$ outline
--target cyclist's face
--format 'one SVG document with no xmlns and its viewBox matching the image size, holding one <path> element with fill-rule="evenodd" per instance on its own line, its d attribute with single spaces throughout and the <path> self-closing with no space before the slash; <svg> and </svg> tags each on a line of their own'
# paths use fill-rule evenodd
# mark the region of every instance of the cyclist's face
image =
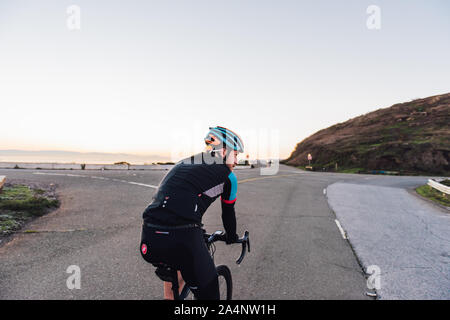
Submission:
<svg viewBox="0 0 450 320">
<path fill-rule="evenodd" d="M 224 147 L 223 152 L 224 150 L 223 156 L 227 155 L 226 156 L 226 164 L 229 168 L 231 171 L 237 164 L 237 160 L 238 152 L 234 150 L 228 153 L 227 152 L 227 151 Z"/>
</svg>

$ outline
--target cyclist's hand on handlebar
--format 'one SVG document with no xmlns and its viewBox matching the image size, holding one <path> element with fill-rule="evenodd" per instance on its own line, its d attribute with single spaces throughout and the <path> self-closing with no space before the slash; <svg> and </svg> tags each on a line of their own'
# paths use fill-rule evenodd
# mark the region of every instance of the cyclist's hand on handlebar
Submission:
<svg viewBox="0 0 450 320">
<path fill-rule="evenodd" d="M 226 241 L 225 241 L 227 245 L 229 244 L 236 243 L 239 238 L 240 237 L 236 234 L 232 235 L 234 234 L 229 235 L 231 234 L 226 233 L 225 236 Z"/>
</svg>

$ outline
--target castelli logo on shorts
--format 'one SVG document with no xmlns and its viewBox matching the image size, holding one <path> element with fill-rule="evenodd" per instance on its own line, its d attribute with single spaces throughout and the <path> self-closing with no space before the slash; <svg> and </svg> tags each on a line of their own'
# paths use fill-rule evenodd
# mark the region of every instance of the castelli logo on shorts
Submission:
<svg viewBox="0 0 450 320">
<path fill-rule="evenodd" d="M 142 253 L 145 255 L 147 252 L 147 246 L 144 242 L 144 244 L 142 244 L 141 249 Z"/>
</svg>

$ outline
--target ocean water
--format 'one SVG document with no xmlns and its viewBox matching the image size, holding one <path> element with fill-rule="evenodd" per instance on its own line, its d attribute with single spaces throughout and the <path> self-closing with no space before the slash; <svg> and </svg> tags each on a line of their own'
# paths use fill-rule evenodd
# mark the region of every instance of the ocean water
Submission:
<svg viewBox="0 0 450 320">
<path fill-rule="evenodd" d="M 0 162 L 34 163 L 62 163 L 93 164 L 112 164 L 125 161 L 131 164 L 136 164 L 140 165 L 145 164 L 150 164 L 160 162 L 166 162 L 171 160 L 162 157 L 156 159 L 152 157 L 148 157 L 127 155 L 89 155 L 85 156 L 79 155 L 74 156 L 66 155 L 13 155 L 9 156 L 0 154 Z"/>
</svg>

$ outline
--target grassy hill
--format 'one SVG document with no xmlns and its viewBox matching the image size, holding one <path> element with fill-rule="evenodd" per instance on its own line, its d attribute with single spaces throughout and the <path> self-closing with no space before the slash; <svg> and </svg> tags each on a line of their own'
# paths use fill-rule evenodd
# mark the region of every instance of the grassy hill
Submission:
<svg viewBox="0 0 450 320">
<path fill-rule="evenodd" d="M 284 163 L 296 166 L 308 166 L 307 156 L 309 152 L 313 157 L 312 166 L 317 170 L 335 171 L 337 162 L 339 171 L 353 172 L 379 170 L 396 171 L 402 174 L 423 174 L 450 175 L 450 93 L 439 95 L 404 103 L 396 104 L 388 108 L 380 109 L 321 130 L 300 142 L 290 156 Z"/>
</svg>

